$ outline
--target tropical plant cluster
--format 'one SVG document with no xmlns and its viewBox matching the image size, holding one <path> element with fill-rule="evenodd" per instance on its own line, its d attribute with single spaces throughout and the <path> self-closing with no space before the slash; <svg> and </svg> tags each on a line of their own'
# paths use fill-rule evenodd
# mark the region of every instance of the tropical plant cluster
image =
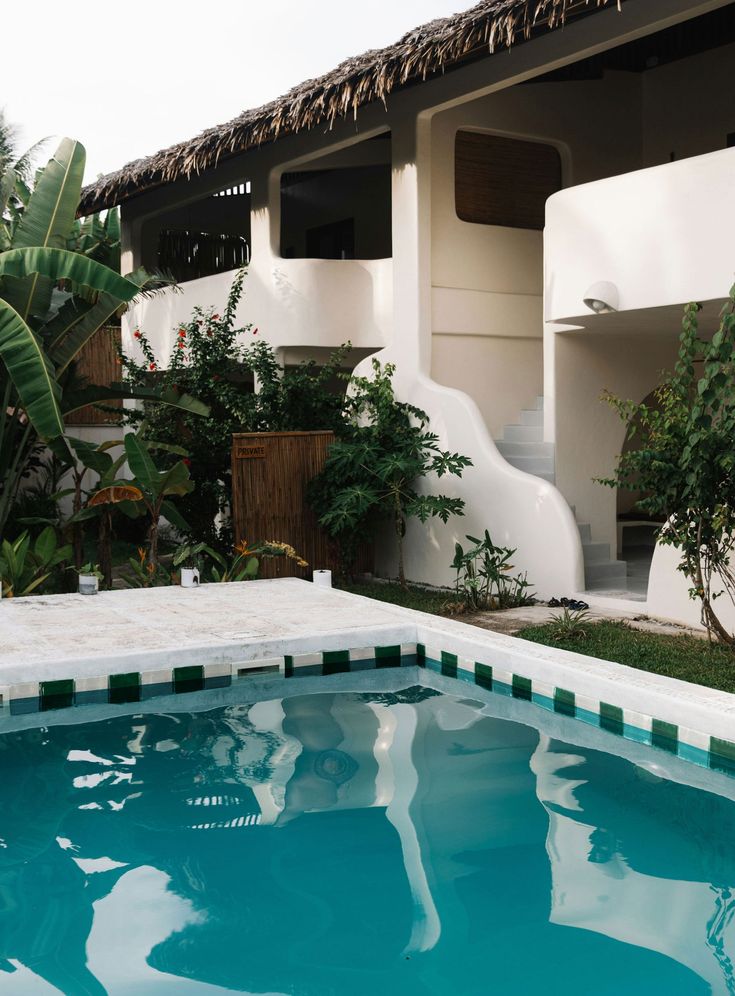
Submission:
<svg viewBox="0 0 735 996">
<path fill-rule="evenodd" d="M 259 331 L 252 324 L 238 325 L 237 312 L 242 297 L 246 272 L 243 268 L 235 275 L 224 310 L 195 308 L 190 320 L 176 328 L 175 340 L 168 357 L 157 356 L 143 328 L 135 329 L 136 355 L 124 352 L 121 357 L 126 381 L 131 390 L 150 389 L 152 384 L 166 394 L 183 392 L 207 405 L 207 415 L 149 404 L 127 414 L 127 422 L 137 427 L 144 420 L 152 437 L 170 445 L 184 445 L 192 477 L 196 482 L 196 494 L 182 497 L 179 507 L 189 526 L 184 532 L 191 541 L 205 543 L 223 554 L 233 546 L 230 513 L 232 432 L 242 432 L 307 430 L 317 428 L 339 431 L 342 424 L 342 391 L 334 391 L 333 386 L 346 378 L 342 370 L 349 344 L 334 352 L 322 367 L 311 361 L 285 367 L 279 364 L 272 348 L 264 341 L 255 339 Z"/>
<path fill-rule="evenodd" d="M 733 286 L 718 327 L 710 339 L 699 334 L 699 305 L 690 303 L 685 309 L 675 371 L 665 377 L 655 393 L 655 403 L 636 403 L 608 395 L 608 399 L 639 445 L 621 454 L 614 477 L 602 481 L 609 486 L 627 488 L 643 493 L 637 504 L 646 513 L 663 522 L 658 537 L 660 543 L 674 547 L 680 554 L 678 569 L 688 580 L 690 598 L 701 601 L 701 619 L 710 636 L 729 646 L 735 646 L 735 636 L 722 621 L 718 603 L 720 599 L 732 607 L 735 602 L 735 574 L 733 570 L 733 552 L 735 548 L 735 340 L 735 290 Z"/>
<path fill-rule="evenodd" d="M 455 590 L 467 610 L 478 611 L 514 608 L 533 604 L 535 600 L 533 596 L 526 572 L 512 574 L 513 568 L 511 561 L 517 549 L 495 546 L 487 529 L 483 537 L 466 536 L 472 545 L 466 551 L 460 543 L 455 543 L 455 556 L 451 566 L 455 573 Z"/>
<path fill-rule="evenodd" d="M 429 430 L 429 416 L 418 407 L 396 400 L 393 385 L 395 366 L 372 359 L 373 377 L 351 377 L 343 411 L 343 422 L 337 439 L 330 449 L 324 470 L 311 484 L 309 498 L 321 525 L 338 544 L 344 570 L 347 574 L 357 555 L 359 544 L 373 536 L 382 523 L 387 523 L 394 537 L 400 586 L 406 588 L 404 542 L 408 519 L 415 518 L 424 523 L 432 517 L 446 523 L 451 515 L 464 515 L 464 501 L 456 496 L 430 493 L 427 480 L 431 477 L 459 476 L 472 463 L 468 457 L 442 450 L 437 435 Z"/>
</svg>

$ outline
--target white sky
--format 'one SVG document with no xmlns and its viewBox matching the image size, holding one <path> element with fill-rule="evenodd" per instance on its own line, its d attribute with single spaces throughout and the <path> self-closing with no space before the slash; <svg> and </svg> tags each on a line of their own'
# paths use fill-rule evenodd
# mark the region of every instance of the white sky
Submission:
<svg viewBox="0 0 735 996">
<path fill-rule="evenodd" d="M 67 135 L 81 141 L 87 149 L 87 181 L 222 122 L 279 95 L 301 81 L 327 72 L 347 57 L 392 43 L 414 26 L 472 5 L 470 0 L 312 0 L 37 0 L 26 13 L 35 26 L 32 45 L 4 45 L 0 102 L 9 120 L 19 126 L 21 150 L 42 137 Z"/>
</svg>

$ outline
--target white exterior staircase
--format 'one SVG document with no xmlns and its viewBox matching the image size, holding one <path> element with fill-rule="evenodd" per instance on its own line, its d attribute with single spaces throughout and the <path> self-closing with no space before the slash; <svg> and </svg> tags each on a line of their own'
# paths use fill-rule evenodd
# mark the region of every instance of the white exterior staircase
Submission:
<svg viewBox="0 0 735 996">
<path fill-rule="evenodd" d="M 536 408 L 521 411 L 519 424 L 505 425 L 502 439 L 496 441 L 497 448 L 508 463 L 521 470 L 555 484 L 554 453 L 554 443 L 543 441 L 543 397 L 536 397 Z M 612 559 L 609 543 L 593 542 L 590 524 L 578 523 L 584 558 L 586 590 L 593 591 L 597 590 L 618 591 L 627 589 L 627 565 L 625 561 Z"/>
</svg>

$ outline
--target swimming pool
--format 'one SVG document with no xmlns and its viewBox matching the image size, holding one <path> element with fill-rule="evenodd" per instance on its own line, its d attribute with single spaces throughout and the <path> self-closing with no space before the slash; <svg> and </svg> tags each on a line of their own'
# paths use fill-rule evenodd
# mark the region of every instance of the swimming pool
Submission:
<svg viewBox="0 0 735 996">
<path fill-rule="evenodd" d="M 694 994 L 735 992 L 735 780 L 511 697 L 412 667 L 325 676 L 243 680 L 223 689 L 136 703 L 65 710 L 20 720 L 0 734 L 0 992 L 92 994 L 246 993 L 333 994 Z"/>
</svg>

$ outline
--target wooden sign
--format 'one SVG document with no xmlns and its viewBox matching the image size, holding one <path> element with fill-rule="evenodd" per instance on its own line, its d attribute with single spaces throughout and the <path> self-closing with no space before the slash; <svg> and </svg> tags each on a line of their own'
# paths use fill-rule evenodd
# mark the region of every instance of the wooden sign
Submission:
<svg viewBox="0 0 735 996">
<path fill-rule="evenodd" d="M 265 445 L 245 445 L 241 444 L 235 447 L 234 455 L 236 459 L 251 459 L 266 458 Z"/>
</svg>

